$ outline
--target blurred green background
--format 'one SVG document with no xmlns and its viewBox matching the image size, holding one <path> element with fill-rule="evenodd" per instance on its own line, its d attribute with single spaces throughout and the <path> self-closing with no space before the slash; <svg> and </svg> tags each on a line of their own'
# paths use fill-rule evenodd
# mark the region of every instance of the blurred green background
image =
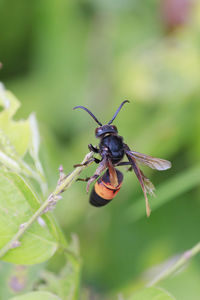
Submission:
<svg viewBox="0 0 200 300">
<path fill-rule="evenodd" d="M 75 164 L 80 162 L 88 151 L 87 147 L 88 143 L 99 144 L 94 135 L 96 124 L 84 111 L 71 111 L 75 105 L 83 105 L 89 108 L 102 123 L 108 122 L 123 99 L 129 99 L 131 103 L 125 105 L 114 123 L 130 148 L 136 151 L 171 160 L 173 165 L 172 169 L 162 172 L 144 169 L 145 174 L 150 178 L 157 188 L 157 197 L 149 199 L 153 210 L 150 220 L 145 217 L 145 205 L 141 189 L 134 174 L 124 171 L 124 182 L 120 192 L 110 205 L 97 209 L 89 205 L 84 183 L 80 182 L 74 184 L 57 206 L 55 213 L 59 222 L 67 236 L 74 232 L 78 233 L 83 264 L 82 283 L 85 290 L 92 295 L 93 299 L 115 299 L 118 293 L 127 294 L 144 285 L 146 270 L 165 261 L 191 247 L 199 241 L 200 215 L 200 164 L 199 160 L 200 144 L 200 2 L 193 0 L 148 0 L 144 1 L 134 0 L 78 0 L 74 1 L 54 0 L 33 1 L 19 0 L 0 0 L 0 61 L 4 64 L 0 74 L 0 80 L 22 101 L 22 106 L 16 117 L 27 117 L 30 112 L 35 111 L 39 120 L 42 141 L 41 156 L 48 177 L 50 190 L 55 186 L 58 176 L 58 167 L 62 163 L 66 173 L 70 172 Z M 200 299 L 200 260 L 197 256 L 189 266 L 176 276 L 158 284 L 170 291 L 179 300 Z M 83 176 L 90 176 L 94 171 L 95 165 L 86 170 Z M 53 270 L 59 263 L 56 258 L 48 264 Z"/>
</svg>

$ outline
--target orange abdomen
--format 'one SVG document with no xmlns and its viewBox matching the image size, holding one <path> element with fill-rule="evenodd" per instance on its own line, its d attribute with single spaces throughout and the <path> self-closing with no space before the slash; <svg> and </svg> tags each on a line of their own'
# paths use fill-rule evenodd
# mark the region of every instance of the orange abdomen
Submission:
<svg viewBox="0 0 200 300">
<path fill-rule="evenodd" d="M 115 187 L 111 185 L 110 180 L 109 171 L 107 170 L 102 177 L 99 178 L 95 184 L 91 193 L 90 198 L 90 203 L 94 206 L 98 207 L 103 206 L 109 203 L 116 195 L 119 191 L 121 187 L 123 179 L 123 175 L 120 171 L 116 169 L 117 176 L 118 180 L 118 185 Z"/>
</svg>

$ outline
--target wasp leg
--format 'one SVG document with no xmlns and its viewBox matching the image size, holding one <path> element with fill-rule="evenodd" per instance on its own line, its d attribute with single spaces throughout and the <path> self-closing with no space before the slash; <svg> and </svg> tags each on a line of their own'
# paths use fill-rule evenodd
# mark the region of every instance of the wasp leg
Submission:
<svg viewBox="0 0 200 300">
<path fill-rule="evenodd" d="M 88 181 L 86 189 L 87 193 L 89 192 L 89 188 L 91 183 L 97 179 L 106 168 L 107 167 L 107 163 L 105 157 L 100 163 L 93 176 L 92 175 Z"/>
<path fill-rule="evenodd" d="M 99 153 L 99 149 L 96 147 L 95 147 L 91 144 L 88 145 L 89 150 L 94 152 L 95 153 Z"/>
<path fill-rule="evenodd" d="M 127 171 L 132 171 L 132 167 L 131 163 L 129 162 L 121 162 L 119 163 L 115 166 L 120 166 L 131 165 L 131 167 L 128 168 Z"/>
<path fill-rule="evenodd" d="M 127 165 L 131 165 L 131 163 L 129 162 L 121 162 L 116 165 L 117 166 L 122 166 Z"/>
<path fill-rule="evenodd" d="M 73 166 L 74 168 L 82 166 L 85 166 L 94 161 L 94 162 L 98 164 L 99 162 L 100 164 L 100 160 L 96 158 L 91 158 L 91 159 L 82 164 L 76 164 Z"/>
<path fill-rule="evenodd" d="M 77 178 L 76 181 L 82 181 L 86 182 L 89 181 L 90 177 L 85 177 L 87 178 Z"/>
</svg>

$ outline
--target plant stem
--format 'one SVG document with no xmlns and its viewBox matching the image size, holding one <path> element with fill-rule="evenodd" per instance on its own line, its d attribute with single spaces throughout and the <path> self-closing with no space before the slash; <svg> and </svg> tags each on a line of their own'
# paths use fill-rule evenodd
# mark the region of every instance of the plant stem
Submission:
<svg viewBox="0 0 200 300">
<path fill-rule="evenodd" d="M 198 242 L 194 247 L 189 250 L 185 251 L 175 263 L 156 276 L 151 282 L 149 282 L 147 286 L 151 286 L 155 285 L 159 282 L 168 277 L 172 274 L 174 273 L 182 267 L 193 257 L 199 253 L 200 253 L 200 242 Z"/>
<path fill-rule="evenodd" d="M 21 245 L 20 244 L 19 240 L 32 224 L 37 220 L 39 216 L 48 211 L 51 210 L 60 198 L 59 195 L 67 189 L 77 178 L 80 174 L 89 164 L 77 167 L 74 171 L 67 176 L 64 176 L 64 178 L 60 180 L 60 181 L 53 192 L 49 196 L 41 205 L 39 208 L 30 219 L 26 222 L 20 225 L 19 229 L 15 235 L 12 238 L 0 251 L 0 258 L 4 256 L 9 250 L 17 247 Z M 90 159 L 91 159 L 94 153 L 90 151 L 85 157 L 82 163 L 83 164 Z"/>
</svg>

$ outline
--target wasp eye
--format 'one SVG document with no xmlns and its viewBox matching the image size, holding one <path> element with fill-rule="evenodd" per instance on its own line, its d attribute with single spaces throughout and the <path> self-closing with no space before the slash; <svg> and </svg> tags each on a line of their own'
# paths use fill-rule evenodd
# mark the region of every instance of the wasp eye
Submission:
<svg viewBox="0 0 200 300">
<path fill-rule="evenodd" d="M 100 136 L 102 133 L 102 129 L 103 128 L 99 127 L 95 129 L 95 133 L 96 137 Z"/>
<path fill-rule="evenodd" d="M 98 134 L 99 132 L 99 128 L 96 128 L 95 130 L 95 134 Z"/>
<path fill-rule="evenodd" d="M 117 127 L 114 125 L 112 125 L 112 128 L 117 132 L 118 132 Z"/>
</svg>

